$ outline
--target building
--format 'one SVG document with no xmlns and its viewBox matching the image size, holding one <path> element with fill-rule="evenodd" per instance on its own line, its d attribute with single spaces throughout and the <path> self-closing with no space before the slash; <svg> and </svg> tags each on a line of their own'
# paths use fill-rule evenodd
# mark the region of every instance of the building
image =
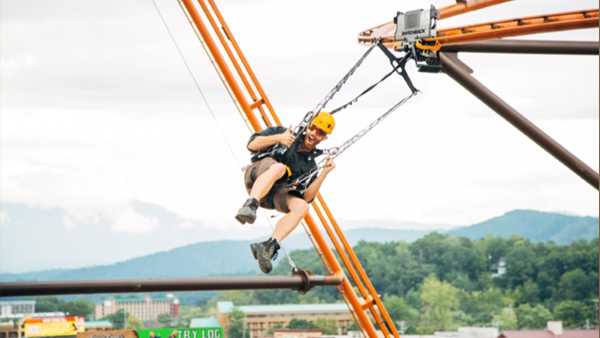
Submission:
<svg viewBox="0 0 600 338">
<path fill-rule="evenodd" d="M 319 329 L 273 329 L 273 338 L 318 338 L 322 337 L 322 331 Z"/>
<path fill-rule="evenodd" d="M 10 321 L 2 322 L 0 324 L 0 338 L 18 338 L 25 337 L 25 335 L 24 328 L 20 325 L 18 320 L 8 320 Z"/>
<path fill-rule="evenodd" d="M 325 320 L 330 320 L 335 321 L 339 334 L 346 334 L 353 321 L 353 317 L 346 304 L 341 304 L 296 304 L 274 305 L 239 306 L 235 308 L 244 313 L 245 317 L 245 327 L 250 331 L 250 338 L 263 338 L 270 335 L 269 331 L 273 329 L 285 328 L 292 319 L 298 319 L 310 321 L 314 321 L 318 319 Z M 231 302 L 220 302 L 217 304 L 218 316 L 218 320 L 226 330 L 229 323 L 229 316 L 235 305 Z"/>
<path fill-rule="evenodd" d="M 494 327 L 460 327 L 455 331 L 438 331 L 434 332 L 434 337 L 443 338 L 497 338 L 499 334 L 498 328 Z M 404 338 L 412 337 L 411 336 L 403 335 Z"/>
<path fill-rule="evenodd" d="M 506 272 L 507 267 L 506 266 L 506 262 L 504 258 L 500 258 L 497 264 L 494 265 L 492 269 L 493 272 L 491 276 L 493 278 L 495 278 L 503 276 Z"/>
<path fill-rule="evenodd" d="M 170 315 L 172 317 L 179 317 L 179 300 L 172 296 L 168 296 L 167 298 L 154 300 L 149 297 L 137 300 L 107 300 L 100 304 L 96 304 L 95 313 L 95 318 L 100 319 L 112 314 L 117 313 L 120 309 L 140 320 L 145 321 L 153 321 L 157 320 L 159 315 L 166 314 Z"/>
<path fill-rule="evenodd" d="M 600 333 L 598 328 L 587 330 L 580 329 L 570 330 L 564 330 L 561 321 L 549 321 L 545 330 L 511 330 L 503 331 L 497 338 L 598 338 Z"/>
<path fill-rule="evenodd" d="M 189 327 L 192 328 L 222 328 L 222 326 L 220 322 L 214 317 L 203 317 L 199 318 L 191 318 Z"/>
<path fill-rule="evenodd" d="M 86 328 L 86 332 L 78 333 L 76 338 L 137 338 L 137 333 L 133 330 L 124 329 L 116 330 L 111 329 L 109 330 L 94 330 L 96 329 L 88 330 Z"/>
<path fill-rule="evenodd" d="M 85 327 L 86 331 L 90 330 L 95 331 L 100 331 L 113 330 L 114 328 L 112 322 L 105 320 L 101 320 L 97 321 L 86 321 L 85 323 Z"/>
<path fill-rule="evenodd" d="M 30 314 L 35 312 L 35 301 L 0 301 L 0 318 L 13 317 L 18 315 Z"/>
</svg>

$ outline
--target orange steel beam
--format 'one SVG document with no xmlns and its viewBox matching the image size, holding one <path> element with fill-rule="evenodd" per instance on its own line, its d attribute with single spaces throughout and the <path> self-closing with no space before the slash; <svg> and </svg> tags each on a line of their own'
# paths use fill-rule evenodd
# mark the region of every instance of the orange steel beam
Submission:
<svg viewBox="0 0 600 338">
<path fill-rule="evenodd" d="M 257 78 L 242 52 L 213 0 L 197 0 L 203 16 L 199 12 L 193 0 L 179 0 L 185 13 L 213 62 L 218 73 L 222 78 L 225 85 L 254 131 L 262 130 L 263 126 L 271 126 L 273 120 L 276 125 L 281 125 L 280 121 Z M 390 336 L 390 329 L 395 338 L 399 336 L 393 322 L 383 307 L 379 308 L 381 315 L 373 309 L 373 302 L 381 301 L 361 266 L 358 274 L 354 269 L 357 259 L 351 247 L 345 242 L 341 245 L 335 240 L 324 216 L 315 203 L 313 210 L 318 214 L 323 226 L 327 229 L 331 239 L 335 244 L 347 270 L 351 271 L 362 296 L 366 301 L 361 301 L 349 279 L 345 278 L 345 273 L 333 252 L 310 213 L 305 216 L 304 221 L 324 264 L 333 275 L 341 278 L 342 282 L 338 288 L 349 306 L 354 317 L 367 337 L 372 338 L 377 338 L 377 331 L 372 321 L 372 317 L 386 337 Z M 331 213 L 323 199 L 319 196 L 319 203 L 326 211 L 328 217 L 332 219 Z M 262 122 L 254 115 L 258 112 L 262 116 Z M 361 276 L 367 288 L 362 284 Z M 370 317 L 366 310 L 371 310 Z"/>
<path fill-rule="evenodd" d="M 358 320 L 360 326 L 367 334 L 371 338 L 376 338 L 377 334 L 370 320 L 362 308 L 359 300 L 352 286 L 346 277 L 342 282 L 340 291 L 352 308 L 355 316 Z M 325 240 L 313 218 L 308 213 L 304 219 L 305 222 L 319 249 L 324 254 L 325 262 L 332 274 L 344 274 L 335 256 Z"/>
<path fill-rule="evenodd" d="M 550 14 L 505 20 L 472 25 L 461 27 L 438 30 L 436 37 L 427 40 L 436 40 L 442 44 L 458 43 L 462 42 L 500 38 L 513 36 L 567 30 L 574 29 L 598 27 L 598 9 L 592 9 L 588 10 Z"/>
<path fill-rule="evenodd" d="M 235 97 L 237 102 L 246 115 L 250 123 L 255 130 L 260 129 L 260 123 L 253 114 L 245 95 L 235 80 L 234 76 L 213 39 L 212 39 L 211 35 L 191 0 L 181 0 L 186 12 L 191 19 L 195 28 L 201 37 L 212 57 L 212 58 L 216 63 L 220 72 L 226 81 L 227 87 L 231 94 Z"/>
<path fill-rule="evenodd" d="M 209 3 L 219 21 L 224 32 L 227 36 L 237 54 L 239 55 L 240 59 L 252 81 L 254 83 L 259 94 L 263 99 L 254 102 L 259 106 L 261 114 L 263 113 L 262 107 L 260 107 L 260 104 L 263 103 L 267 106 L 268 111 L 271 112 L 271 116 L 274 120 L 276 125 L 281 125 L 281 122 L 275 112 L 273 107 L 268 99 L 264 90 L 260 84 L 248 62 L 241 50 L 238 44 L 221 14 L 213 0 L 208 0 Z"/>
<path fill-rule="evenodd" d="M 470 0 L 465 1 L 457 1 L 457 3 L 453 5 L 446 6 L 439 9 L 439 19 L 443 19 L 483 8 L 506 2 L 511 1 L 511 0 Z"/>
<path fill-rule="evenodd" d="M 358 287 L 361 294 L 365 300 L 374 298 L 372 294 L 369 298 L 368 292 L 365 288 L 359 276 L 356 271 L 355 265 L 351 261 L 345 251 L 346 248 L 340 244 L 340 240 L 336 239 L 335 235 L 328 225 L 328 222 L 318 205 L 313 203 L 313 209 L 322 223 L 336 250 L 343 262 L 345 267 L 352 277 Z M 379 326 L 386 337 L 390 334 L 380 314 L 371 307 L 366 307 L 366 309 L 369 309 L 375 321 Z M 325 205 L 324 201 L 319 195 L 318 199 L 320 204 Z M 365 303 L 361 304 L 361 309 L 365 309 Z M 395 336 L 397 337 L 399 333 L 395 332 Z M 377 296 L 376 292 L 374 296 Z"/>
<path fill-rule="evenodd" d="M 319 192 L 317 199 L 320 203 L 332 226 L 354 265 L 367 288 L 371 297 L 371 301 L 373 301 L 381 313 L 396 338 L 400 335 L 397 332 L 392 319 L 368 276 L 367 275 L 360 261 L 351 247 L 329 208 Z"/>
</svg>

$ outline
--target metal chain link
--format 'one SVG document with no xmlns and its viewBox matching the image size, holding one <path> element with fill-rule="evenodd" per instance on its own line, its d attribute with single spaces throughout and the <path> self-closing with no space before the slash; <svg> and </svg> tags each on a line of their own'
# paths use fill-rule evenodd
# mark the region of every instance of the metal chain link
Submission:
<svg viewBox="0 0 600 338">
<path fill-rule="evenodd" d="M 304 131 L 317 114 L 323 110 L 331 99 L 338 93 L 350 77 L 351 77 L 366 58 L 377 45 L 377 42 L 371 46 L 367 50 L 344 76 L 328 93 L 313 109 L 306 114 L 299 125 L 295 128 L 294 133 L 297 137 Z"/>
<path fill-rule="evenodd" d="M 326 150 L 325 151 L 329 158 L 334 159 L 346 150 L 373 129 L 393 112 L 419 93 L 419 91 L 415 91 L 398 102 L 363 129 L 354 135 L 340 146 L 331 148 Z M 290 184 L 291 186 L 302 187 L 309 182 L 313 177 L 317 175 L 324 166 L 327 159 L 326 158 L 319 161 L 319 163 L 316 168 L 307 174 L 300 177 Z"/>
</svg>

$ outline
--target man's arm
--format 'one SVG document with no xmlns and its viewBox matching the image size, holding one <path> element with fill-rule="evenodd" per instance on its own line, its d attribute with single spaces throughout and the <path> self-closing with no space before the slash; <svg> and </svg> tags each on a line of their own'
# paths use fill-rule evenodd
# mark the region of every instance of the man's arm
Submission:
<svg viewBox="0 0 600 338">
<path fill-rule="evenodd" d="M 325 163 L 324 167 L 323 167 L 321 172 L 313 182 L 309 185 L 304 194 L 304 200 L 310 203 L 313 201 L 321 186 L 321 185 L 329 173 L 335 168 L 335 164 L 331 158 L 328 158 Z"/>
<path fill-rule="evenodd" d="M 284 145 L 288 147 L 292 145 L 295 139 L 290 129 L 286 129 L 283 133 L 274 134 L 270 135 L 257 135 L 251 139 L 247 146 L 248 150 L 255 152 L 259 152 L 264 150 L 276 144 L 280 144 Z"/>
</svg>

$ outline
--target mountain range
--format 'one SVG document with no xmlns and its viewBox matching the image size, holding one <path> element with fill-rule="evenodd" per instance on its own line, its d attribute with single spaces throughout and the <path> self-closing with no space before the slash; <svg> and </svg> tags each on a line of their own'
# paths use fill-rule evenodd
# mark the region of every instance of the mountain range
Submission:
<svg viewBox="0 0 600 338">
<path fill-rule="evenodd" d="M 0 273 L 0 281 L 35 280 L 75 280 L 98 279 L 184 277 L 215 275 L 253 274 L 258 273 L 256 264 L 250 254 L 248 245 L 252 241 L 240 240 L 220 240 L 194 243 L 114 263 L 75 269 L 57 269 L 20 273 Z M 451 235 L 467 237 L 471 239 L 477 239 L 487 236 L 509 237 L 515 235 L 523 237 L 535 242 L 553 241 L 562 245 L 578 240 L 590 240 L 598 237 L 598 218 L 576 216 L 530 210 L 515 210 L 476 224 L 437 232 L 445 232 Z M 401 230 L 376 227 L 376 223 L 370 222 L 368 228 L 349 229 L 344 232 L 350 244 L 354 245 L 359 241 L 374 241 L 378 242 L 397 241 L 413 241 L 433 231 L 415 230 Z M 286 240 L 284 244 L 287 251 L 310 248 L 311 244 L 304 233 L 297 233 Z"/>
</svg>

